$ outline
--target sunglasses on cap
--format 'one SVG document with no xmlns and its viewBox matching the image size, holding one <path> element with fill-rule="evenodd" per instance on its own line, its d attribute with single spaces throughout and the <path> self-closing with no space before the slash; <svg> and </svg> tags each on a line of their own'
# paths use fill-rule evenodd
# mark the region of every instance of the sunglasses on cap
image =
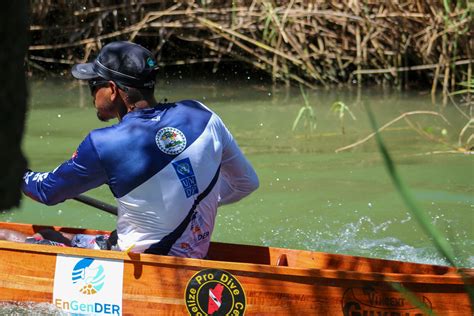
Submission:
<svg viewBox="0 0 474 316">
<path fill-rule="evenodd" d="M 91 95 L 94 95 L 99 88 L 104 87 L 108 85 L 109 81 L 108 81 L 104 79 L 92 79 L 94 80 L 89 80 L 88 82 L 91 93 Z"/>
<path fill-rule="evenodd" d="M 109 80 L 105 80 L 105 79 L 100 78 L 98 79 L 93 79 L 88 81 L 89 87 L 92 95 L 96 94 L 95 93 L 99 88 L 107 86 L 109 84 Z M 120 89 L 127 92 L 128 90 L 129 89 L 125 86 L 114 81 L 113 81 L 117 86 Z"/>
</svg>

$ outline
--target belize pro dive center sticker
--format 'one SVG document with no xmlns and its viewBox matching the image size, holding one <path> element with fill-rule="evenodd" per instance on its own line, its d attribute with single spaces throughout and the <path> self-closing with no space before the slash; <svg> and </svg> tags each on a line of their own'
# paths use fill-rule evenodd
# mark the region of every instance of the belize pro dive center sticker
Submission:
<svg viewBox="0 0 474 316">
<path fill-rule="evenodd" d="M 170 155 L 177 155 L 183 151 L 186 147 L 186 142 L 187 144 L 186 138 L 183 132 L 176 128 L 172 127 L 165 127 L 158 130 L 155 139 L 156 143 L 159 149 L 163 152 Z"/>
<path fill-rule="evenodd" d="M 192 316 L 205 315 L 211 315 L 215 316 L 222 315 L 243 315 L 245 310 L 246 302 L 245 294 L 241 285 L 235 277 L 227 271 L 215 269 L 207 269 L 200 271 L 193 276 L 188 283 L 185 293 L 185 301 L 188 311 Z"/>
</svg>

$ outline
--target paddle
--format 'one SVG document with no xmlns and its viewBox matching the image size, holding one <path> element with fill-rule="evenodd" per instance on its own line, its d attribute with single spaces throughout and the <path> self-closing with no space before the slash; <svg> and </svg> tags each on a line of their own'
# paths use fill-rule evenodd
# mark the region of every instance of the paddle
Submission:
<svg viewBox="0 0 474 316">
<path fill-rule="evenodd" d="M 88 205 L 99 209 L 109 213 L 112 214 L 116 215 L 118 214 L 117 207 L 114 206 L 96 199 L 83 195 L 79 195 L 73 199 Z"/>
</svg>

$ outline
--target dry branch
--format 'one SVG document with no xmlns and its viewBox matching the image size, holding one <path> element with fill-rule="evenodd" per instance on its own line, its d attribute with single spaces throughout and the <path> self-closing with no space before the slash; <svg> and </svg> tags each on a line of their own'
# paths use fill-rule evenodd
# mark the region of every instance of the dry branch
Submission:
<svg viewBox="0 0 474 316">
<path fill-rule="evenodd" d="M 406 112 L 394 119 L 390 121 L 378 129 L 377 131 L 370 134 L 361 140 L 358 141 L 352 144 L 339 148 L 335 150 L 336 153 L 350 149 L 360 145 L 366 142 L 376 135 L 378 133 L 384 130 L 390 126 L 391 125 L 402 119 L 404 119 L 408 117 L 408 116 L 417 115 L 434 115 L 440 117 L 448 124 L 449 124 L 448 120 L 441 114 L 437 112 L 431 111 L 413 111 L 409 112 Z"/>
<path fill-rule="evenodd" d="M 35 62 L 71 61 L 98 50 L 106 42 L 113 40 L 133 40 L 150 47 L 160 48 L 157 54 L 163 64 L 173 64 L 174 60 L 210 60 L 215 52 L 208 43 L 231 49 L 219 50 L 221 56 L 247 62 L 251 65 L 264 70 L 276 80 L 303 82 L 308 86 L 325 85 L 329 82 L 338 83 L 351 82 L 355 77 L 359 83 L 365 80 L 388 80 L 401 84 L 400 71 L 417 71 L 430 73 L 423 78 L 433 78 L 432 92 L 436 92 L 438 85 L 443 85 L 443 91 L 451 90 L 456 78 L 464 76 L 463 70 L 472 63 L 473 34 L 469 27 L 472 23 L 471 13 L 467 7 L 453 4 L 448 15 L 442 3 L 425 0 L 377 1 L 301 1 L 289 0 L 275 1 L 253 0 L 184 2 L 180 1 L 130 0 L 124 2 L 113 0 L 83 0 L 71 2 L 58 2 L 51 0 L 32 0 L 31 45 L 28 50 L 34 51 Z M 195 49 L 185 48 L 181 43 L 184 38 L 198 38 L 187 43 Z M 160 53 L 172 46 L 173 56 Z M 188 53 L 199 49 L 199 56 Z"/>
</svg>

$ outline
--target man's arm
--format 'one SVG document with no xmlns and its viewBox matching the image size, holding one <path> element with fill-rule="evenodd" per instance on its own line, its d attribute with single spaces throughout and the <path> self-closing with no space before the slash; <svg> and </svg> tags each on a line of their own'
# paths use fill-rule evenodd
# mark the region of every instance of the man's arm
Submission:
<svg viewBox="0 0 474 316">
<path fill-rule="evenodd" d="M 92 142 L 90 133 L 80 145 L 70 160 L 66 161 L 51 172 L 42 173 L 29 171 L 25 173 L 22 188 L 23 192 L 30 197 L 35 200 L 48 205 L 53 205 L 62 202 L 67 199 L 72 198 L 86 191 L 99 186 L 107 182 L 107 177 L 105 171 L 100 162 L 99 157 Z"/>
<path fill-rule="evenodd" d="M 23 234 L 23 233 L 7 229 L 0 229 L 0 240 L 4 240 L 16 242 L 24 242 L 28 236 L 29 235 Z"/>
<path fill-rule="evenodd" d="M 229 204 L 238 201 L 251 193 L 257 189 L 259 185 L 259 179 L 253 167 L 243 154 L 239 147 L 226 127 L 223 124 L 223 151 L 220 175 L 220 190 L 219 205 Z"/>
</svg>

